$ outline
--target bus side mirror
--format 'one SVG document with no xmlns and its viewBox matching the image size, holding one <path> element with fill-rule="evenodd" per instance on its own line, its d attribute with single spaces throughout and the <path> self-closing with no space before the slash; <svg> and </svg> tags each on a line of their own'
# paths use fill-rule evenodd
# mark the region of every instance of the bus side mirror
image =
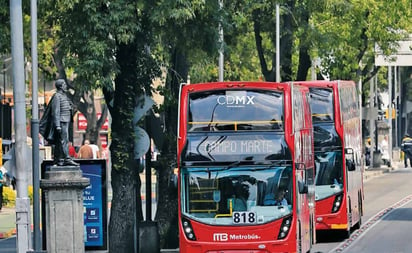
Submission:
<svg viewBox="0 0 412 253">
<path fill-rule="evenodd" d="M 350 171 L 354 171 L 356 170 L 356 166 L 355 165 L 354 160 L 346 159 L 346 166 L 349 172 Z"/>
<path fill-rule="evenodd" d="M 296 169 L 299 170 L 306 170 L 306 165 L 303 163 L 296 163 Z"/>
<path fill-rule="evenodd" d="M 347 171 L 352 171 L 356 170 L 356 168 L 354 158 L 354 152 L 352 148 L 345 148 L 345 154 L 346 160 L 345 158 L 346 164 L 346 168 L 349 170 Z"/>
<path fill-rule="evenodd" d="M 300 194 L 307 194 L 308 192 L 308 185 L 306 183 L 299 181 L 298 184 L 298 189 Z"/>
<path fill-rule="evenodd" d="M 308 192 L 308 187 L 307 183 L 299 180 L 298 183 L 298 190 L 300 194 L 307 194 Z M 297 170 L 301 170 L 305 171 L 304 175 L 305 175 L 304 177 L 306 177 L 306 169 L 306 165 L 303 163 L 296 163 L 296 168 Z"/>
</svg>

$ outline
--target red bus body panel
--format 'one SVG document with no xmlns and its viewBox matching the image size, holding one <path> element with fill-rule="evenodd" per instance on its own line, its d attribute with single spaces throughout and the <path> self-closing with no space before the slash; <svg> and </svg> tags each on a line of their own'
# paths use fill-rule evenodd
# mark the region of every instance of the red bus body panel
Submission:
<svg viewBox="0 0 412 253">
<path fill-rule="evenodd" d="M 292 223 L 293 228 L 285 239 L 277 241 L 277 235 L 282 221 L 277 221 L 257 226 L 243 226 L 239 227 L 229 226 L 212 226 L 199 223 L 192 221 L 193 230 L 196 232 L 197 241 L 193 242 L 188 240 L 182 231 L 183 229 L 180 224 L 179 234 L 181 242 L 180 245 L 180 253 L 205 252 L 285 252 L 289 252 L 290 249 L 296 247 L 296 231 Z"/>
<path fill-rule="evenodd" d="M 284 109 L 285 113 L 284 125 L 285 139 L 292 154 L 292 159 L 295 160 L 295 149 L 296 141 L 292 129 L 292 100 L 291 95 L 292 85 L 287 83 L 259 82 L 217 82 L 213 83 L 206 83 L 185 85 L 181 86 L 178 130 L 177 157 L 178 162 L 179 222 L 179 227 L 180 253 L 258 253 L 281 252 L 300 252 L 298 247 L 304 252 L 308 252 L 314 241 L 314 194 L 312 204 L 307 203 L 312 200 L 305 194 L 300 196 L 301 206 L 297 207 L 296 196 L 293 201 L 292 222 L 291 229 L 286 237 L 282 240 L 277 239 L 283 218 L 262 224 L 243 226 L 210 225 L 191 220 L 187 217 L 190 221 L 196 237 L 195 241 L 190 240 L 186 237 L 182 223 L 182 213 L 180 161 L 183 149 L 187 139 L 187 127 L 188 95 L 192 92 L 205 91 L 219 89 L 250 89 L 279 90 L 284 92 Z M 313 142 L 309 143 L 304 143 L 309 147 L 302 148 L 299 162 L 304 163 L 308 170 L 314 170 L 313 147 Z M 307 128 L 301 135 L 310 136 L 305 139 L 312 140 L 313 136 L 311 117 L 305 117 Z M 294 164 L 293 182 L 296 182 L 300 174 L 304 177 L 304 172 L 300 170 L 295 170 Z M 308 88 L 298 85 L 301 91 L 304 95 L 308 93 Z M 308 114 L 310 115 L 310 108 L 306 100 L 305 105 Z M 309 156 L 304 152 L 312 154 L 312 158 L 308 160 L 302 160 Z M 296 191 L 296 187 L 293 187 L 293 196 L 300 195 Z M 299 233 L 298 227 L 302 228 Z"/>
</svg>

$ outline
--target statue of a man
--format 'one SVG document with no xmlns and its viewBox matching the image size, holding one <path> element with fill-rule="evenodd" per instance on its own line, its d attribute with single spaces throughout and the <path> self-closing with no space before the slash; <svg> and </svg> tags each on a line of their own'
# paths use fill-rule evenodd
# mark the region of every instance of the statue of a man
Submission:
<svg viewBox="0 0 412 253">
<path fill-rule="evenodd" d="M 61 166 L 78 166 L 79 164 L 73 161 L 68 152 L 69 136 L 69 126 L 72 120 L 72 103 L 66 94 L 67 85 L 64 79 L 59 79 L 55 81 L 56 92 L 53 96 L 40 122 L 39 129 L 44 138 L 46 138 L 48 142 L 55 145 L 54 156 L 54 164 Z"/>
</svg>

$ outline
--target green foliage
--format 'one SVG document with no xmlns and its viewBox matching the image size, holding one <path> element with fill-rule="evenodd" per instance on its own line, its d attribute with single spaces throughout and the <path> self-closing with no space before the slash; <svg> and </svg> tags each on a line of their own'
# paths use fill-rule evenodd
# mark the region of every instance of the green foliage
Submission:
<svg viewBox="0 0 412 253">
<path fill-rule="evenodd" d="M 9 1 L 0 1 L 0 54 L 2 54 L 10 52 L 11 39 L 10 28 L 10 18 L 9 9 L 10 9 L 9 5 Z"/>
<path fill-rule="evenodd" d="M 385 1 L 377 0 L 357 1 L 327 1 L 323 8 L 319 11 L 313 13 L 311 21 L 313 25 L 315 37 L 314 44 L 317 54 L 322 60 L 322 64 L 323 72 L 329 74 L 332 79 L 358 79 L 357 75 L 357 71 L 361 63 L 362 70 L 371 71 L 374 65 L 374 50 L 376 42 L 387 54 L 392 53 L 396 42 L 401 39 L 407 34 L 412 32 L 410 2 L 406 1 Z M 363 74 L 366 76 L 367 72 Z"/>
<path fill-rule="evenodd" d="M 15 206 L 16 194 L 16 193 L 12 188 L 8 187 L 3 187 L 3 204 L 10 207 Z"/>
<path fill-rule="evenodd" d="M 4 186 L 3 189 L 3 205 L 10 207 L 14 207 L 16 202 L 16 191 L 9 187 Z M 28 186 L 28 196 L 30 200 L 30 204 L 33 204 L 33 188 L 32 186 Z"/>
<path fill-rule="evenodd" d="M 29 186 L 28 189 L 28 196 L 30 200 L 30 203 L 32 206 L 33 202 L 33 186 Z M 39 196 L 40 194 L 40 189 L 39 191 Z"/>
</svg>

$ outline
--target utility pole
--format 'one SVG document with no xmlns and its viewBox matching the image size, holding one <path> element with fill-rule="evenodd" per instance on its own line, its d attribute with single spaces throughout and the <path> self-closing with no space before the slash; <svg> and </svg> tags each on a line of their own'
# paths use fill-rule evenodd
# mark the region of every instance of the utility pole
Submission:
<svg viewBox="0 0 412 253">
<path fill-rule="evenodd" d="M 25 147 L 27 145 L 25 99 L 24 62 L 23 40 L 22 9 L 22 0 L 10 0 L 10 12 L 11 34 L 11 43 L 13 74 L 13 86 L 14 108 L 15 115 L 14 119 L 15 135 L 15 147 L 16 169 L 16 188 L 17 192 L 16 203 L 16 216 L 17 238 L 17 253 L 26 253 L 30 247 L 31 230 L 30 225 L 30 201 L 28 197 L 28 171 L 26 166 Z"/>
<path fill-rule="evenodd" d="M 393 101 L 392 94 L 392 67 L 390 64 L 388 67 L 388 93 L 389 98 L 388 109 L 388 120 L 389 130 L 388 143 L 389 163 L 392 165 L 392 121 L 392 99 Z"/>
<path fill-rule="evenodd" d="M 398 131 L 398 147 L 400 146 L 403 135 L 402 130 L 402 100 L 401 96 L 402 92 L 402 84 L 401 73 L 401 69 L 399 66 L 398 71 L 398 84 L 396 96 L 397 98 L 397 113 Z"/>
<path fill-rule="evenodd" d="M 370 81 L 370 87 L 369 108 L 369 135 L 370 141 L 369 160 L 370 164 L 369 165 L 372 169 L 373 165 L 373 156 L 375 144 L 375 123 L 377 119 L 377 108 L 375 108 L 375 96 L 374 85 L 374 81 L 376 77 L 372 77 Z"/>
<path fill-rule="evenodd" d="M 224 35 L 223 30 L 222 17 L 220 18 L 219 27 L 219 47 L 220 45 L 219 52 L 219 80 L 221 83 L 224 79 Z M 222 11 L 223 9 L 223 0 L 219 0 L 219 10 Z"/>
<path fill-rule="evenodd" d="M 39 195 L 40 185 L 39 153 L 39 128 L 38 105 L 38 66 L 37 43 L 37 0 L 31 0 L 31 42 L 32 64 L 32 118 L 31 122 L 32 148 L 32 169 L 33 173 L 32 177 L 33 189 L 33 225 L 34 237 L 33 248 L 37 251 L 41 250 L 40 225 L 40 199 Z"/>
<path fill-rule="evenodd" d="M 279 4 L 276 4 L 276 82 L 280 82 L 281 81 L 280 78 L 280 25 L 279 8 Z"/>
</svg>

